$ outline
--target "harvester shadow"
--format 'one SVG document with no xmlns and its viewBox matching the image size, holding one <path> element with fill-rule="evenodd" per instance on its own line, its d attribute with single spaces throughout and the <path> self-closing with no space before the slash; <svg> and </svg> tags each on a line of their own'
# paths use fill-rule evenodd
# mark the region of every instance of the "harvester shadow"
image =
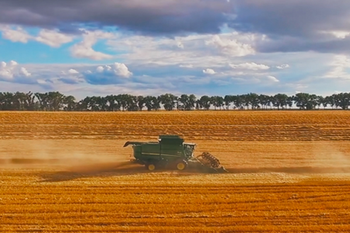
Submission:
<svg viewBox="0 0 350 233">
<path fill-rule="evenodd" d="M 284 173 L 290 173 L 299 174 L 306 173 L 304 174 L 311 173 L 317 174 L 328 173 L 350 173 L 350 166 L 338 167 L 310 167 L 304 166 L 306 167 L 272 167 L 242 168 L 227 168 L 228 173 L 269 173 L 273 172 Z"/>
<path fill-rule="evenodd" d="M 155 174 L 165 172 L 170 172 L 172 176 L 187 176 L 196 174 L 197 172 L 194 171 L 190 173 L 172 172 L 168 170 L 159 170 L 150 172 L 144 168 L 146 167 L 136 164 L 130 164 L 130 162 L 123 163 L 100 163 L 87 165 L 73 166 L 68 168 L 63 171 L 44 173 L 37 174 L 41 178 L 41 182 L 58 182 L 69 181 L 78 179 L 82 178 L 97 177 L 114 177 L 119 176 L 134 175 L 146 173 L 150 173 Z"/>
<path fill-rule="evenodd" d="M 101 164 L 95 165 L 84 166 L 84 170 L 80 167 L 76 168 L 75 167 L 68 169 L 65 171 L 52 172 L 43 174 L 40 174 L 41 178 L 42 178 L 41 182 L 58 182 L 76 180 L 76 179 L 94 177 L 105 177 L 122 176 L 147 172 L 144 167 L 124 168 L 117 168 L 111 165 L 100 168 Z"/>
</svg>

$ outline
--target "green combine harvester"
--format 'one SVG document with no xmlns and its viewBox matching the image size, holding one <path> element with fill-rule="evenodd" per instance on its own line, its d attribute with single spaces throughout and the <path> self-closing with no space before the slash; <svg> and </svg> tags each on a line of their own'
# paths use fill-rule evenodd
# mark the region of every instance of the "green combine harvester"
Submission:
<svg viewBox="0 0 350 233">
<path fill-rule="evenodd" d="M 157 142 L 140 142 L 128 141 L 123 145 L 126 147 L 132 144 L 133 150 L 133 162 L 144 165 L 149 171 L 153 171 L 157 169 L 176 169 L 181 171 L 187 169 L 197 169 L 209 172 L 227 172 L 220 164 L 220 161 L 214 156 L 207 151 L 196 157 L 193 154 L 196 144 L 194 143 L 185 143 L 183 138 L 177 135 L 160 135 Z"/>
</svg>

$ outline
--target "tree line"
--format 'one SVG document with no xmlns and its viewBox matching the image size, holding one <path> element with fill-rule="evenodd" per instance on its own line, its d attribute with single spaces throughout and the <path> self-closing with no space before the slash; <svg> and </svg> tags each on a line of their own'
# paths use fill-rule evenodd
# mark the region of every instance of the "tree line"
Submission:
<svg viewBox="0 0 350 233">
<path fill-rule="evenodd" d="M 211 96 L 205 95 L 198 98 L 193 94 L 183 94 L 178 96 L 168 93 L 157 96 L 137 96 L 128 94 L 108 95 L 103 97 L 97 96 L 86 97 L 82 100 L 78 100 L 72 95 L 67 96 L 57 91 L 55 92 L 37 93 L 27 92 L 29 93 L 18 92 L 14 93 L 8 92 L 0 92 L 0 110 L 7 111 L 11 110 L 22 111 L 137 111 L 146 110 L 150 111 L 164 109 L 168 111 L 175 110 L 206 110 L 213 109 L 218 110 L 247 109 L 288 109 L 297 108 L 303 110 L 308 110 L 324 108 L 341 109 L 348 109 L 350 104 L 350 93 L 341 93 L 323 97 L 318 95 L 306 93 L 300 93 L 290 96 L 284 94 L 268 95 L 252 93 L 239 95 Z"/>
</svg>

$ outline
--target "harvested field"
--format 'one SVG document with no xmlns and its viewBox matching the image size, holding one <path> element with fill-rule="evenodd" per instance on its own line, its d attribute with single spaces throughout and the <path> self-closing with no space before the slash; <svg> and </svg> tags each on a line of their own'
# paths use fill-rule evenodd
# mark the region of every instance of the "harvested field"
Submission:
<svg viewBox="0 0 350 233">
<path fill-rule="evenodd" d="M 210 111 L 205 112 L 78 113 L 0 112 L 0 231 L 5 232 L 203 232 L 345 232 L 350 231 L 350 143 L 349 139 L 350 121 L 350 111 Z M 188 141 L 197 143 L 196 155 L 206 150 L 217 156 L 230 173 L 223 174 L 205 174 L 195 171 L 164 171 L 148 172 L 141 166 L 128 163 L 132 149 L 122 147 L 126 140 L 156 140 L 158 134 L 181 134 Z"/>
<path fill-rule="evenodd" d="M 185 136 L 187 139 L 206 140 L 259 141 L 299 141 L 322 140 L 350 140 L 350 112 L 346 111 L 231 111 L 206 111 L 186 112 L 126 112 L 112 113 L 90 112 L 71 113 L 63 112 L 28 112 L 24 114 L 20 112 L 14 112 L 0 113 L 0 139 L 7 139 L 95 139 L 119 139 L 142 138 L 153 139 L 160 134 L 177 134 Z"/>
</svg>

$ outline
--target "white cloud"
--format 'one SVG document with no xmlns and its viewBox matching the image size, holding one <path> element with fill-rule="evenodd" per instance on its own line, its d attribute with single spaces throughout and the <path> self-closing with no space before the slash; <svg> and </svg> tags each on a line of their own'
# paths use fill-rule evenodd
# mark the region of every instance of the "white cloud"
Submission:
<svg viewBox="0 0 350 233">
<path fill-rule="evenodd" d="M 96 72 L 101 73 L 105 70 L 104 69 L 102 66 L 98 66 L 96 69 Z"/>
<path fill-rule="evenodd" d="M 271 67 L 262 64 L 258 64 L 253 62 L 249 63 L 235 64 L 230 64 L 230 67 L 234 69 L 238 69 L 255 70 L 253 71 L 262 70 L 267 70 Z"/>
<path fill-rule="evenodd" d="M 335 37 L 339 39 L 344 39 L 350 35 L 350 31 L 341 31 L 337 30 L 339 31 L 321 31 L 321 33 L 330 34 Z"/>
<path fill-rule="evenodd" d="M 70 74 L 79 74 L 79 72 L 77 70 L 73 69 L 69 69 L 68 72 Z"/>
<path fill-rule="evenodd" d="M 8 65 L 6 63 L 2 61 L 1 63 L 0 61 L 0 69 L 4 68 Z"/>
<path fill-rule="evenodd" d="M 326 78 L 345 79 L 350 79 L 350 74 L 345 70 L 348 68 L 350 68 L 350 59 L 348 58 L 344 55 L 336 55 L 338 56 L 334 56 L 333 60 L 330 65 L 333 67 L 332 70 L 328 72 L 325 76 Z"/>
<path fill-rule="evenodd" d="M 55 83 L 75 84 L 78 84 L 85 83 L 85 79 L 84 79 L 83 75 L 76 71 L 77 72 L 70 72 L 74 69 L 71 69 L 67 72 L 69 73 L 62 72 L 62 74 L 59 78 L 55 79 L 51 79 L 52 82 Z"/>
<path fill-rule="evenodd" d="M 30 75 L 32 74 L 28 72 L 26 68 L 22 67 L 20 69 L 20 74 L 26 77 L 32 76 Z"/>
<path fill-rule="evenodd" d="M 230 33 L 220 34 L 220 37 L 209 35 L 193 35 L 171 38 L 161 37 L 133 36 L 117 33 L 115 38 L 108 40 L 107 44 L 110 48 L 118 53 L 118 57 L 129 63 L 146 64 L 151 64 L 160 66 L 171 65 L 177 65 L 187 69 L 191 67 L 184 67 L 184 65 L 190 64 L 194 67 L 218 67 L 227 62 L 228 57 L 237 57 L 255 53 L 254 49 L 248 44 L 254 44 L 255 38 L 253 35 L 247 35 L 243 33 Z M 214 40 L 218 37 L 218 41 Z"/>
<path fill-rule="evenodd" d="M 181 49 L 184 49 L 184 46 L 182 42 L 180 41 L 177 42 L 177 47 Z"/>
<path fill-rule="evenodd" d="M 73 57 L 80 58 L 85 58 L 93 60 L 101 60 L 110 59 L 114 57 L 111 55 L 96 51 L 92 48 L 95 43 L 100 39 L 111 39 L 115 36 L 111 33 L 108 33 L 100 31 L 91 32 L 87 31 L 85 31 L 85 33 L 81 42 L 76 44 L 72 46 L 70 50 Z"/>
<path fill-rule="evenodd" d="M 113 66 L 106 65 L 104 66 L 99 66 L 96 68 L 96 72 L 99 73 L 104 73 L 113 74 L 116 76 L 127 78 L 131 76 L 132 74 L 128 69 L 128 68 L 125 64 L 116 62 L 116 63 L 113 64 Z"/>
<path fill-rule="evenodd" d="M 117 63 L 117 62 L 113 64 L 113 66 L 106 65 L 104 66 L 98 66 L 96 69 L 96 73 L 101 73 L 105 74 L 112 75 L 124 78 L 129 78 L 132 74 L 126 65 L 122 63 Z"/>
<path fill-rule="evenodd" d="M 5 62 L 1 62 L 0 69 L 0 80 L 2 79 L 9 80 L 7 79 L 12 79 L 13 77 L 12 70 L 9 66 L 8 68 L 7 65 Z"/>
<path fill-rule="evenodd" d="M 31 39 L 32 39 L 32 36 L 28 34 L 25 30 L 20 27 L 17 27 L 14 29 L 8 26 L 2 26 L 0 29 L 2 32 L 2 37 L 13 42 L 17 42 L 26 43 Z"/>
<path fill-rule="evenodd" d="M 133 75 L 125 64 L 116 62 L 112 65 L 97 66 L 92 72 L 89 68 L 88 70 L 86 69 L 82 74 L 86 81 L 91 84 L 98 85 L 115 84 L 123 82 Z"/>
<path fill-rule="evenodd" d="M 34 40 L 41 43 L 54 47 L 58 48 L 59 47 L 63 44 L 70 42 L 73 40 L 73 36 L 70 36 L 59 32 L 55 30 L 47 30 L 45 29 L 41 30 L 37 36 L 33 36 L 28 33 L 27 31 L 20 27 L 12 28 L 14 27 L 4 26 L 0 26 L 0 31 L 2 31 L 2 37 L 9 40 L 13 42 L 17 42 L 26 43 L 31 40 Z"/>
<path fill-rule="evenodd" d="M 37 41 L 48 45 L 52 47 L 58 48 L 59 47 L 63 44 L 71 42 L 73 39 L 73 37 L 56 31 L 54 30 L 48 30 L 44 29 L 40 31 L 38 36 L 34 39 Z"/>
<path fill-rule="evenodd" d="M 125 64 L 119 63 L 114 63 L 114 67 L 113 71 L 115 74 L 115 75 L 126 78 L 130 77 L 132 74 L 128 69 L 128 68 Z"/>
<path fill-rule="evenodd" d="M 212 69 L 208 69 L 210 68 L 203 70 L 204 75 L 205 74 L 214 75 L 216 72 Z"/>
<path fill-rule="evenodd" d="M 26 68 L 22 67 L 19 67 L 17 62 L 13 61 L 11 61 L 8 63 L 2 61 L 0 64 L 0 80 L 7 81 L 13 81 L 16 79 L 21 78 L 25 78 L 31 76 L 31 73 L 28 72 Z"/>
<path fill-rule="evenodd" d="M 222 38 L 218 35 L 214 35 L 211 40 L 207 41 L 206 44 L 210 46 L 214 46 L 216 48 L 222 53 L 230 56 L 234 56 L 239 57 L 248 55 L 253 54 L 255 54 L 255 50 L 253 49 L 251 45 L 242 43 L 235 39 L 226 38 L 224 37 Z"/>
<path fill-rule="evenodd" d="M 13 66 L 17 66 L 19 64 L 15 61 L 11 60 L 9 65 L 15 67 Z"/>
<path fill-rule="evenodd" d="M 41 85 L 44 85 L 51 84 L 47 81 L 49 80 L 39 79 L 38 78 L 37 83 Z"/>
<path fill-rule="evenodd" d="M 178 66 L 181 68 L 191 68 L 195 67 L 191 64 L 183 64 Z"/>
<path fill-rule="evenodd" d="M 285 69 L 290 68 L 290 65 L 288 64 L 283 64 L 275 67 L 278 69 Z"/>
<path fill-rule="evenodd" d="M 272 81 L 273 82 L 279 82 L 279 81 L 276 77 L 269 75 L 271 76 L 267 76 L 268 80 Z"/>
</svg>

